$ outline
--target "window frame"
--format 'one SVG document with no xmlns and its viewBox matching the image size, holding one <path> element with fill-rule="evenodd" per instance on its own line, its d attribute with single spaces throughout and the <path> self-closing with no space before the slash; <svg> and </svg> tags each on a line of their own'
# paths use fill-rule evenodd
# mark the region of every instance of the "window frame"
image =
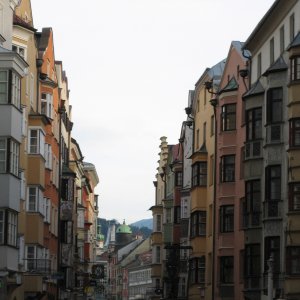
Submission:
<svg viewBox="0 0 300 300">
<path fill-rule="evenodd" d="M 0 209 L 0 212 L 2 216 L 0 222 L 1 226 L 0 230 L 1 232 L 0 237 L 1 235 L 0 245 L 4 245 L 13 247 L 17 247 L 18 235 L 18 212 L 14 211 L 10 209 Z"/>
<path fill-rule="evenodd" d="M 191 213 L 191 236 L 192 238 L 201 236 L 204 237 L 206 236 L 207 226 L 207 212 L 204 210 L 201 210 Z"/>
<path fill-rule="evenodd" d="M 300 182 L 294 182 L 289 184 L 289 211 L 296 211 L 300 212 Z M 295 196 L 297 200 L 296 208 L 295 205 Z M 295 192 L 295 187 L 298 187 L 296 191 Z"/>
<path fill-rule="evenodd" d="M 221 131 L 232 131 L 236 130 L 236 103 L 230 103 L 228 104 L 224 104 L 221 108 Z M 234 120 L 231 120 L 231 117 L 234 117 Z M 230 108 L 234 108 L 231 112 L 231 109 Z"/>
<path fill-rule="evenodd" d="M 206 187 L 207 185 L 207 162 L 205 161 L 200 161 L 202 162 L 197 162 L 192 165 L 192 187 Z"/>
<path fill-rule="evenodd" d="M 191 258 L 189 262 L 190 266 L 191 264 L 190 273 L 191 283 L 194 284 L 201 284 L 205 283 L 205 276 L 206 262 L 205 255 L 203 255 L 203 256 Z"/>
<path fill-rule="evenodd" d="M 229 154 L 231 155 L 227 155 L 221 156 L 220 169 L 220 181 L 223 183 L 231 182 L 235 182 L 235 159 L 236 155 L 234 154 Z M 233 157 L 233 162 L 228 162 L 228 160 L 232 159 Z M 231 174 L 230 176 L 230 172 L 231 170 Z"/>
<path fill-rule="evenodd" d="M 300 246 L 288 246 L 286 249 L 286 272 L 288 275 L 295 276 L 299 276 L 300 274 Z M 293 251 L 291 250 L 296 250 L 298 253 L 295 254 L 291 253 Z M 298 271 L 292 271 L 296 266 L 297 270 Z"/>
<path fill-rule="evenodd" d="M 283 120 L 282 103 L 283 105 L 283 88 L 281 87 L 277 87 L 275 88 L 270 88 L 267 92 L 267 124 L 272 124 L 281 123 Z M 277 121 L 275 116 L 274 118 L 274 109 L 276 113 L 278 111 L 280 112 L 280 116 L 278 120 Z M 280 105 L 280 108 L 275 106 Z"/>
<path fill-rule="evenodd" d="M 289 141 L 290 147 L 300 147 L 300 118 L 293 118 L 289 120 Z M 296 142 L 296 137 L 299 136 L 299 142 Z M 295 123 L 299 123 L 298 126 L 296 126 L 297 124 Z"/>
<path fill-rule="evenodd" d="M 260 225 L 261 219 L 261 197 L 262 193 L 261 187 L 261 183 L 260 179 L 255 179 L 251 180 L 245 181 L 245 207 L 244 216 L 247 220 L 247 222 L 246 222 L 249 227 L 258 226 Z M 257 185 L 259 188 L 258 190 L 256 187 Z M 258 218 L 258 221 L 254 221 Z"/>
<path fill-rule="evenodd" d="M 41 128 L 37 127 L 29 127 L 28 130 L 29 131 L 28 136 L 28 154 L 35 155 L 42 155 L 44 158 L 45 152 L 45 134 L 43 130 Z M 33 131 L 34 132 L 36 132 L 36 136 L 32 136 Z M 33 140 L 36 140 L 36 143 L 34 144 L 33 145 Z"/>
<path fill-rule="evenodd" d="M 258 278 L 261 274 L 261 267 L 260 269 L 261 263 L 261 247 L 259 243 L 256 243 L 252 244 L 246 244 L 245 247 L 245 260 L 244 265 L 245 263 L 244 270 L 244 277 L 247 278 Z"/>
<path fill-rule="evenodd" d="M 291 82 L 299 81 L 300 79 L 300 55 L 297 55 L 290 58 L 290 78 Z"/>
<path fill-rule="evenodd" d="M 53 119 L 53 94 L 46 92 L 41 92 L 41 114 L 46 115 L 48 118 Z"/>
<path fill-rule="evenodd" d="M 221 233 L 225 233 L 234 232 L 234 205 L 221 205 L 219 211 L 220 229 L 220 231 Z M 229 208 L 229 213 L 228 211 Z"/>
<path fill-rule="evenodd" d="M 257 107 L 246 110 L 246 140 L 247 142 L 252 141 L 259 140 L 257 139 L 262 139 L 262 107 Z M 257 122 L 259 126 L 259 122 L 260 124 L 259 131 L 256 130 L 258 129 Z M 260 118 L 257 117 L 257 115 L 260 115 Z"/>
<path fill-rule="evenodd" d="M 183 183 L 183 172 L 181 171 L 176 171 L 175 174 L 175 186 L 178 187 L 182 187 Z"/>
<path fill-rule="evenodd" d="M 234 256 L 220 256 L 220 284 L 234 284 Z M 228 275 L 231 275 L 229 279 L 228 280 Z"/>
<path fill-rule="evenodd" d="M 0 162 L 4 167 L 5 168 L 1 167 L 0 171 L 0 175 L 2 173 L 3 174 L 8 173 L 13 175 L 19 178 L 19 172 L 20 150 L 20 145 L 17 141 L 12 138 L 2 137 L 0 137 L 0 141 L 4 142 L 2 148 L 0 149 L 0 153 L 2 157 Z"/>
</svg>

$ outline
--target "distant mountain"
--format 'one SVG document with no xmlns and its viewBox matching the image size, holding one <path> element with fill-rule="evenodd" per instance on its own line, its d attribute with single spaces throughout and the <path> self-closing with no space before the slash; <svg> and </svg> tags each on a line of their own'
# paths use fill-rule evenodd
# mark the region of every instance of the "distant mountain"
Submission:
<svg viewBox="0 0 300 300">
<path fill-rule="evenodd" d="M 148 228 L 152 230 L 153 228 L 153 219 L 151 218 L 147 219 L 143 219 L 135 222 L 131 224 L 130 225 L 130 226 L 134 226 L 140 228 L 144 227 Z"/>
</svg>

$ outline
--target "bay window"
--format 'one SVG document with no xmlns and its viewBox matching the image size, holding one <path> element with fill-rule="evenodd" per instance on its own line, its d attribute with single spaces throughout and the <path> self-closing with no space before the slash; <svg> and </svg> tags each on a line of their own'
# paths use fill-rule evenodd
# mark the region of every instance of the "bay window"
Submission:
<svg viewBox="0 0 300 300">
<path fill-rule="evenodd" d="M 292 211 L 300 211 L 300 182 L 294 182 L 296 183 L 291 183 L 289 186 L 289 210 Z"/>
<path fill-rule="evenodd" d="M 191 214 L 191 237 L 201 236 L 205 236 L 206 234 L 206 211 L 196 211 Z"/>
<path fill-rule="evenodd" d="M 28 150 L 29 154 L 39 154 L 43 156 L 45 155 L 45 145 L 44 147 L 45 141 L 45 135 L 43 131 L 39 128 L 29 128 L 29 137 Z"/>
<path fill-rule="evenodd" d="M 221 116 L 222 120 L 222 131 L 226 131 L 235 130 L 236 128 L 236 104 L 227 104 L 222 106 L 222 112 Z"/>
<path fill-rule="evenodd" d="M 290 143 L 290 147 L 299 147 L 300 145 L 300 118 L 294 118 L 290 120 L 289 125 Z"/>
<path fill-rule="evenodd" d="M 18 213 L 14 211 L 6 209 L 1 209 L 0 212 L 0 245 L 7 245 L 15 247 L 17 246 L 17 231 Z"/>
<path fill-rule="evenodd" d="M 200 256 L 202 257 L 196 257 L 191 259 L 190 262 L 191 267 L 190 271 L 190 275 L 191 281 L 193 284 L 198 283 L 205 283 L 205 256 Z"/>
<path fill-rule="evenodd" d="M 14 176 L 19 176 L 19 143 L 18 143 L 14 140 L 10 138 L 1 138 L 0 136 L 0 173 L 10 173 L 16 175 Z"/>
<path fill-rule="evenodd" d="M 247 181 L 245 184 L 245 199 L 244 218 L 244 222 L 246 227 L 249 227 L 256 226 L 260 225 L 261 203 L 261 187 L 260 180 L 250 180 L 252 181 Z"/>
<path fill-rule="evenodd" d="M 207 184 L 207 162 L 196 162 L 192 167 L 192 185 L 193 187 L 198 186 L 206 186 Z"/>
<path fill-rule="evenodd" d="M 45 115 L 49 118 L 52 118 L 53 116 L 53 98 L 52 94 L 46 93 L 42 93 L 41 96 L 41 113 Z"/>
<path fill-rule="evenodd" d="M 27 203 L 26 208 L 28 212 L 39 212 L 43 215 L 44 214 L 43 201 L 44 203 L 43 194 L 40 188 L 36 186 L 28 186 L 27 189 L 28 193 L 27 198 Z"/>
<path fill-rule="evenodd" d="M 291 81 L 295 81 L 300 80 L 300 56 L 296 56 L 291 59 Z"/>
<path fill-rule="evenodd" d="M 291 247 L 287 247 L 286 259 L 287 261 L 287 267 L 286 265 L 287 271 L 286 269 L 287 274 L 292 275 L 296 275 L 300 276 L 300 246 L 289 246 Z"/>
<path fill-rule="evenodd" d="M 234 257 L 232 256 L 224 256 L 220 257 L 220 283 L 223 284 L 233 284 L 234 282 Z"/>
<path fill-rule="evenodd" d="M 20 108 L 21 96 L 21 77 L 11 70 L 2 70 L 4 69 L 0 70 L 0 104 L 12 104 L 18 108 L 19 110 Z"/>
</svg>

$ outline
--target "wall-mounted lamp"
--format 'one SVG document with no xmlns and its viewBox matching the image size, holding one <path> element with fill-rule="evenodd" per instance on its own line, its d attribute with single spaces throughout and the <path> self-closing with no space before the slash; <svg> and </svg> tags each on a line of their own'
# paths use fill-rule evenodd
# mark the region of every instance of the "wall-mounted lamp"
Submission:
<svg viewBox="0 0 300 300">
<path fill-rule="evenodd" d="M 165 182 L 166 168 L 164 165 L 162 168 L 162 172 L 159 174 L 163 182 Z"/>
<path fill-rule="evenodd" d="M 239 74 L 242 78 L 246 78 L 247 77 L 249 73 L 248 69 L 241 69 L 239 70 Z"/>
<path fill-rule="evenodd" d="M 211 105 L 215 108 L 216 107 L 218 103 L 218 99 L 217 98 L 213 98 L 209 101 Z"/>
<path fill-rule="evenodd" d="M 213 82 L 212 80 L 210 81 L 206 81 L 204 84 L 206 90 L 211 94 L 215 95 L 218 93 L 213 92 Z"/>
<path fill-rule="evenodd" d="M 180 144 L 184 142 L 184 138 L 179 138 L 179 140 L 178 140 Z"/>
<path fill-rule="evenodd" d="M 194 118 L 191 116 L 192 112 L 192 107 L 188 106 L 190 107 L 187 107 L 186 106 L 185 111 L 189 119 L 193 120 Z"/>
</svg>

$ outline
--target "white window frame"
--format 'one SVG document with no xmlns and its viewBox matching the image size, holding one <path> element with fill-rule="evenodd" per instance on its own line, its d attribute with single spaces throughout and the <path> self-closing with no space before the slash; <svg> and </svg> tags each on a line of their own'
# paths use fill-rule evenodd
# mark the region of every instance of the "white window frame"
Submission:
<svg viewBox="0 0 300 300">
<path fill-rule="evenodd" d="M 43 92 L 41 94 L 41 114 L 43 114 L 47 116 L 47 117 L 52 119 L 53 117 L 53 95 L 49 93 Z"/>
<path fill-rule="evenodd" d="M 6 69 L 0 69 L 0 86 L 1 85 L 5 86 L 5 91 L 1 92 L 1 87 L 0 89 L 0 104 L 8 104 L 8 100 L 9 82 L 9 71 Z M 1 79 L 2 78 L 1 73 L 4 74 L 4 73 L 6 74 L 6 78 Z M 1 99 L 3 97 L 5 97 L 2 100 Z M 4 96 L 2 96 L 3 94 Z"/>
<path fill-rule="evenodd" d="M 46 143 L 45 146 L 45 156 L 44 154 L 45 160 L 45 167 L 49 169 L 52 169 L 52 147 L 51 145 Z"/>
<path fill-rule="evenodd" d="M 38 212 L 44 215 L 44 211 L 43 204 L 44 203 L 43 194 L 42 190 L 37 186 L 28 186 L 27 189 L 27 197 L 26 210 L 29 212 Z"/>
<path fill-rule="evenodd" d="M 22 136 L 25 137 L 27 136 L 27 124 L 28 126 L 27 117 L 27 110 L 26 106 L 22 106 Z"/>
<path fill-rule="evenodd" d="M 23 45 L 19 45 L 14 43 L 12 46 L 12 51 L 14 51 L 20 55 L 26 62 L 27 59 L 27 48 Z"/>
<path fill-rule="evenodd" d="M 14 72 L 12 72 L 11 92 L 11 104 L 15 105 L 17 108 L 21 108 L 21 80 L 20 76 L 19 76 Z"/>
<path fill-rule="evenodd" d="M 26 200 L 26 182 L 25 173 L 22 169 L 19 173 L 19 175 L 21 182 L 21 187 L 20 192 L 21 190 L 21 194 L 20 196 L 21 200 Z"/>
<path fill-rule="evenodd" d="M 31 154 L 39 154 L 43 156 L 44 158 L 45 152 L 45 134 L 43 130 L 41 128 L 37 127 L 29 127 L 28 132 L 28 153 Z M 33 142 L 35 139 L 36 141 L 35 145 L 33 145 Z M 36 132 L 36 135 L 34 136 L 33 137 L 33 132 Z"/>
<path fill-rule="evenodd" d="M 15 140 L 8 138 L 4 137 L 6 138 L 0 138 L 0 173 L 10 173 L 18 177 L 19 177 L 19 151 L 20 145 Z M 8 152 L 8 145 L 10 145 L 10 151 L 8 155 Z M 7 164 L 8 159 L 9 161 L 9 167 Z"/>
<path fill-rule="evenodd" d="M 51 217 L 51 200 L 48 198 L 44 198 L 44 213 L 43 211 L 44 218 L 44 222 L 46 223 L 50 223 Z"/>
</svg>

